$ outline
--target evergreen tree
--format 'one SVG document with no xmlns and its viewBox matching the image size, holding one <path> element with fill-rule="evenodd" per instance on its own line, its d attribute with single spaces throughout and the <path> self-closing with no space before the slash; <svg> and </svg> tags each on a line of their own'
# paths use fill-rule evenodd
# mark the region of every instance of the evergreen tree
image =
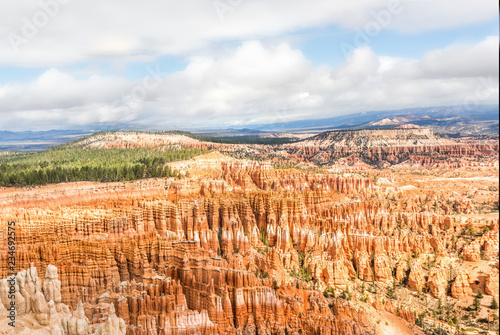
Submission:
<svg viewBox="0 0 500 335">
<path fill-rule="evenodd" d="M 499 308 L 498 303 L 495 298 L 494 296 L 493 299 L 494 300 L 492 300 L 490 308 L 493 309 L 497 309 Z"/>
</svg>

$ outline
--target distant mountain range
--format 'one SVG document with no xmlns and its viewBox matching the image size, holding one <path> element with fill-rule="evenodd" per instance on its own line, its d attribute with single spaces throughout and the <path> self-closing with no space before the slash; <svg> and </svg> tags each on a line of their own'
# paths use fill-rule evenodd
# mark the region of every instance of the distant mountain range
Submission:
<svg viewBox="0 0 500 335">
<path fill-rule="evenodd" d="M 499 115 L 499 105 L 485 105 L 474 108 L 474 110 L 464 110 L 462 106 L 454 106 L 419 108 L 388 111 L 374 111 L 352 114 L 321 119 L 310 119 L 278 123 L 255 125 L 251 128 L 263 131 L 292 131 L 341 129 L 384 128 L 398 126 L 406 124 L 413 124 L 419 126 L 431 128 L 434 132 L 451 135 L 485 135 L 498 133 Z"/>
<path fill-rule="evenodd" d="M 470 110 L 464 110 L 462 106 L 453 106 L 417 108 L 387 111 L 374 111 L 338 116 L 320 119 L 308 119 L 286 122 L 251 125 L 247 125 L 242 128 L 232 128 L 208 130 L 191 130 L 191 132 L 205 136 L 219 137 L 246 136 L 261 137 L 276 136 L 280 138 L 280 134 L 269 135 L 273 133 L 301 131 L 299 132 L 321 132 L 327 130 L 340 129 L 409 128 L 427 127 L 437 133 L 453 137 L 464 136 L 491 136 L 498 135 L 499 127 L 499 105 L 483 105 Z M 21 132 L 0 131 L 0 151 L 5 150 L 23 151 L 40 150 L 56 145 L 72 141 L 100 130 L 111 130 L 110 125 L 104 125 L 94 129 L 74 130 L 25 131 Z M 133 125 L 118 126 L 114 129 L 124 129 L 133 128 Z"/>
</svg>

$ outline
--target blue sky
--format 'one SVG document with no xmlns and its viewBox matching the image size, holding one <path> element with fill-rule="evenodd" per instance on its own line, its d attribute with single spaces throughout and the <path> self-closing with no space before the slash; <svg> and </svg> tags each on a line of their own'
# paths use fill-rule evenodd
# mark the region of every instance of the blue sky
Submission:
<svg viewBox="0 0 500 335">
<path fill-rule="evenodd" d="M 472 24 L 463 27 L 443 29 L 415 34 L 405 34 L 393 31 L 383 31 L 378 36 L 367 43 L 375 53 L 388 56 L 419 59 L 427 52 L 449 45 L 460 43 L 471 44 L 476 43 L 488 36 L 493 36 L 497 34 L 499 30 L 498 21 L 494 19 L 487 22 Z M 357 32 L 351 29 L 342 29 L 335 26 L 331 26 L 323 29 L 318 29 L 307 34 L 303 43 L 301 43 L 300 48 L 307 57 L 317 64 L 326 64 L 332 66 L 339 66 L 345 59 L 337 43 L 331 42 L 340 40 L 349 43 Z"/>
<path fill-rule="evenodd" d="M 153 0 L 144 6 L 137 3 L 89 0 L 86 4 L 74 1 L 46 0 L 38 3 L 23 0 L 0 5 L 0 48 L 5 51 L 0 54 L 0 130 L 33 130 L 73 128 L 114 124 L 121 126 L 125 124 L 148 128 L 175 128 L 205 126 L 235 126 L 269 122 L 328 117 L 368 110 L 394 109 L 440 105 L 459 105 L 472 98 L 482 105 L 498 101 L 498 18 L 496 5 L 489 0 L 463 1 L 360 0 L 343 3 L 316 0 L 306 3 L 297 0 L 268 2 L 260 0 L 233 2 L 223 0 L 182 2 Z M 215 5 L 222 3 L 228 11 L 220 12 Z"/>
</svg>

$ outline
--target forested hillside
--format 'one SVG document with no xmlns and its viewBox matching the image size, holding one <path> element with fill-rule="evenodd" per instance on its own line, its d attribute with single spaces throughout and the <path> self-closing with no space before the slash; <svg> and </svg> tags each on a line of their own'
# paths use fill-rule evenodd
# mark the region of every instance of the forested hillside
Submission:
<svg viewBox="0 0 500 335">
<path fill-rule="evenodd" d="M 178 172 L 172 170 L 164 164 L 174 161 L 189 159 L 206 151 L 197 149 L 187 148 L 178 145 L 158 148 L 112 149 L 88 149 L 84 150 L 67 145 L 63 145 L 41 152 L 13 153 L 6 155 L 0 156 L 0 186 L 21 186 L 42 185 L 53 183 L 80 181 L 98 181 L 102 182 L 131 180 L 154 177 L 165 177 L 178 176 Z"/>
</svg>

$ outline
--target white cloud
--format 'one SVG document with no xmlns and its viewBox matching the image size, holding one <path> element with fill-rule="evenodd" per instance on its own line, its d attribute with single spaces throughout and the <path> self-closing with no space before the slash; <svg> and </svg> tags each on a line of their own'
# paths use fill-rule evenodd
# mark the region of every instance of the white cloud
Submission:
<svg viewBox="0 0 500 335">
<path fill-rule="evenodd" d="M 492 76 L 498 77 L 499 69 L 499 56 L 498 49 L 499 41 L 498 37 L 491 36 L 474 46 L 462 45 L 457 45 L 427 53 L 422 60 L 422 67 L 425 72 L 431 75 L 446 77 Z"/>
<path fill-rule="evenodd" d="M 162 55 L 183 55 L 221 41 L 233 40 L 240 41 L 276 36 L 296 30 L 332 25 L 355 29 L 364 30 L 367 23 L 372 22 L 384 11 L 394 7 L 399 9 L 391 14 L 384 28 L 406 33 L 413 33 L 441 28 L 448 28 L 495 19 L 497 15 L 497 4 L 490 0 L 357 0 L 347 1 L 313 0 L 309 1 L 297 0 L 242 0 L 238 1 L 220 0 L 193 0 L 189 1 L 171 0 L 150 0 L 145 3 L 131 0 L 120 1 L 100 0 L 75 1 L 69 0 L 44 0 L 39 1 L 17 0 L 0 3 L 0 36 L 5 37 L 0 39 L 0 65 L 33 66 L 55 67 L 99 59 L 110 59 L 114 61 L 151 60 Z M 232 4 L 232 9 L 224 13 L 222 21 L 213 5 L 218 1 Z M 45 21 L 39 21 L 47 11 L 53 12 Z M 18 53 L 12 47 L 12 38 L 17 46 Z M 47 4 L 45 11 L 39 3 Z M 29 32 L 29 37 L 22 33 Z"/>
<path fill-rule="evenodd" d="M 299 51 L 286 44 L 266 46 L 257 41 L 245 42 L 233 50 L 227 50 L 221 55 L 192 57 L 184 70 L 159 77 L 147 77 L 132 83 L 120 77 L 94 76 L 87 79 L 77 79 L 71 75 L 55 69 L 48 70 L 32 83 L 0 86 L 0 128 L 16 130 L 25 129 L 72 128 L 103 122 L 118 123 L 163 128 L 177 128 L 189 126 L 221 126 L 254 122 L 280 122 L 303 118 L 319 118 L 352 112 L 427 106 L 462 104 L 466 98 L 479 95 L 479 103 L 495 103 L 498 99 L 498 56 L 492 46 L 499 37 L 490 37 L 475 45 L 465 46 L 452 46 L 430 52 L 421 59 L 403 59 L 377 55 L 368 47 L 357 49 L 340 67 L 315 66 Z"/>
<path fill-rule="evenodd" d="M 63 73 L 56 69 L 50 69 L 45 72 L 33 82 L 23 85 L 9 85 L 2 87 L 1 103 L 0 112 L 5 113 L 12 111 L 41 110 L 54 108 L 59 109 L 66 108 L 79 107 L 95 103 L 108 103 L 110 99 L 119 98 L 123 91 L 132 86 L 133 84 L 122 78 L 112 77 L 92 76 L 86 80 L 77 80 L 69 74 Z"/>
<path fill-rule="evenodd" d="M 403 9 L 400 15 L 394 16 L 394 20 L 389 28 L 404 33 L 416 33 L 420 32 L 446 28 L 458 27 L 498 18 L 498 5 L 495 1 L 483 0 L 478 1 L 460 0 L 402 0 L 401 5 Z"/>
</svg>

